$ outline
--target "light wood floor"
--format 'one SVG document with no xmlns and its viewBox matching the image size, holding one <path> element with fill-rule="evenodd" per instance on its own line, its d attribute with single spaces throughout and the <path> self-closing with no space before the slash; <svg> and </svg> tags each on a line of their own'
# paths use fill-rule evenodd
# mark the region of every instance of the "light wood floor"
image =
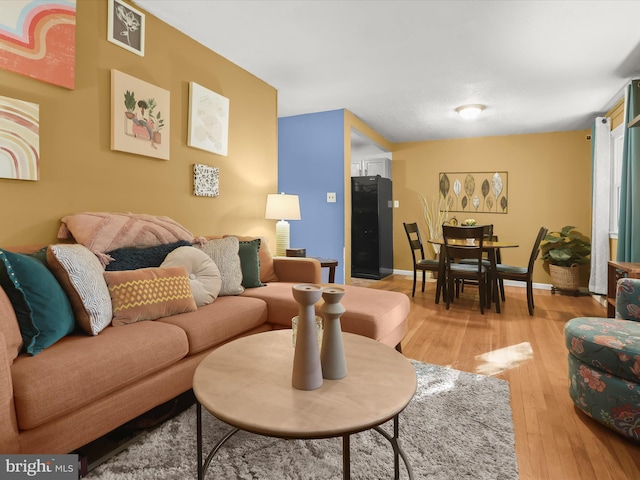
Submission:
<svg viewBox="0 0 640 480">
<path fill-rule="evenodd" d="M 494 308 L 480 315 L 477 288 L 468 286 L 447 312 L 444 303 L 435 304 L 435 282 L 428 282 L 424 293 L 420 292 L 420 281 L 415 297 L 411 299 L 412 277 L 393 275 L 376 282 L 353 279 L 353 283 L 407 294 L 411 300 L 410 330 L 402 344 L 403 352 L 407 357 L 468 372 L 490 374 L 509 382 L 520 480 L 609 480 L 640 479 L 640 445 L 631 442 L 609 430 L 575 409 L 568 393 L 567 350 L 564 344 L 563 326 L 569 319 L 580 316 L 606 316 L 606 309 L 590 296 L 552 295 L 550 291 L 534 290 L 535 316 L 528 316 L 525 288 L 506 287 L 506 302 L 502 304 L 502 314 L 496 314 Z M 479 356 L 494 352 L 489 358 Z"/>
</svg>

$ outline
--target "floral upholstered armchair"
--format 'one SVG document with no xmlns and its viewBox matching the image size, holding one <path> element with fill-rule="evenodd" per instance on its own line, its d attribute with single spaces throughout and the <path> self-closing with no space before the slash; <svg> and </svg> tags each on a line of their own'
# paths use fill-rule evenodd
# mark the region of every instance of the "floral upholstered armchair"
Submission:
<svg viewBox="0 0 640 480">
<path fill-rule="evenodd" d="M 617 283 L 616 304 L 616 318 L 584 317 L 571 319 L 565 326 L 565 335 L 566 345 L 569 351 L 568 360 L 569 365 L 570 395 L 576 407 L 594 419 L 617 432 L 636 441 L 640 441 L 640 279 L 621 278 Z"/>
</svg>

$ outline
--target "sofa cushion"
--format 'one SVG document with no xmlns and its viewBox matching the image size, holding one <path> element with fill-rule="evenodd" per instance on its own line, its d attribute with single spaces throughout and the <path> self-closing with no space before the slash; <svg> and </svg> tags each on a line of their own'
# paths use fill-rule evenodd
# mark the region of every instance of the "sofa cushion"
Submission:
<svg viewBox="0 0 640 480">
<path fill-rule="evenodd" d="M 118 272 L 104 272 L 105 279 L 111 296 L 113 312 L 113 326 L 119 326 L 144 320 L 154 320 L 158 318 L 185 312 L 191 312 L 197 309 L 185 267 L 180 266 L 164 268 L 149 268 Z"/>
<path fill-rule="evenodd" d="M 587 364 L 614 375 L 636 383 L 640 382 L 640 322 L 618 319 L 594 317 L 578 317 L 567 322 L 564 329 L 566 346 L 570 354 Z"/>
<path fill-rule="evenodd" d="M 216 299 L 220 291 L 222 284 L 222 280 L 220 272 L 218 268 L 211 258 L 204 252 L 198 248 L 183 246 L 174 250 L 166 256 L 160 267 L 185 266 L 189 278 L 192 292 L 197 306 L 207 305 Z"/>
<path fill-rule="evenodd" d="M 188 246 L 192 245 L 191 241 L 181 240 L 176 242 L 141 248 L 135 247 L 130 247 L 122 248 L 106 252 L 113 259 L 106 265 L 105 270 L 110 271 L 115 271 L 132 270 L 142 268 L 160 267 L 167 255 L 179 247 Z"/>
<path fill-rule="evenodd" d="M 65 291 L 71 303 L 76 321 L 85 332 L 91 335 L 96 335 L 111 323 L 112 317 L 112 307 L 110 295 L 103 274 L 105 269 L 95 255 L 81 244 L 66 244 L 64 245 L 51 245 L 47 250 L 47 257 L 50 268 Z"/>
<path fill-rule="evenodd" d="M 141 322 L 123 327 L 108 327 L 97 336 L 70 335 L 35 357 L 20 356 L 13 362 L 12 371 L 15 405 L 19 425 L 21 429 L 31 429 L 74 411 L 107 395 L 130 385 L 177 362 L 186 355 L 188 348 L 186 334 L 175 326 L 157 322 Z"/>
<path fill-rule="evenodd" d="M 197 313 L 181 314 L 158 319 L 157 322 L 168 323 L 179 327 L 185 331 L 189 342 L 189 355 L 205 350 L 262 325 L 267 321 L 267 305 L 262 300 L 240 296 L 226 296 L 217 298 L 213 303 L 199 308 Z"/>
<path fill-rule="evenodd" d="M 279 281 L 274 268 L 274 261 L 268 246 L 268 242 L 266 237 L 239 236 L 237 235 L 225 235 L 225 237 L 230 236 L 235 236 L 240 241 L 251 241 L 256 239 L 260 239 L 260 247 L 258 252 L 260 264 L 260 281 L 264 283 Z"/>
<path fill-rule="evenodd" d="M 262 241 L 259 239 L 248 241 L 239 241 L 239 255 L 241 264 L 242 278 L 242 286 L 245 288 L 253 288 L 265 285 L 260 280 L 260 265 L 258 252 Z"/>
<path fill-rule="evenodd" d="M 201 248 L 214 262 L 220 270 L 222 280 L 222 284 L 219 296 L 237 295 L 244 291 L 242 284 L 242 272 L 239 254 L 239 240 L 235 237 L 227 237 L 225 238 L 208 240 Z"/>
<path fill-rule="evenodd" d="M 10 300 L 17 318 L 23 342 L 24 347 L 29 355 L 36 355 L 74 330 L 75 324 L 72 308 L 64 291 L 54 276 L 45 265 L 35 258 L 25 254 L 19 254 L 0 249 L 0 283 Z"/>
<path fill-rule="evenodd" d="M 342 330 L 381 341 L 386 341 L 402 325 L 406 325 L 406 319 L 410 309 L 410 303 L 407 296 L 399 293 L 348 285 L 340 285 L 346 290 L 341 302 L 346 311 L 341 317 Z M 299 307 L 293 298 L 292 289 L 294 283 L 277 282 L 269 284 L 263 288 L 246 290 L 242 295 L 262 299 L 268 303 L 268 322 L 281 327 L 291 328 L 291 318 L 299 314 Z M 316 305 L 316 313 L 320 312 L 319 308 L 323 303 L 322 298 Z M 399 335 L 398 341 L 406 331 L 406 327 Z"/>
</svg>

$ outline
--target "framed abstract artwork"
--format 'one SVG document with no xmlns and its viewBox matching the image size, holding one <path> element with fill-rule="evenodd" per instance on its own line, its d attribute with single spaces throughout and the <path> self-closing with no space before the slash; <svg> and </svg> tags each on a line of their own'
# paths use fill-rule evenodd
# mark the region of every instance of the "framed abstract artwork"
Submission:
<svg viewBox="0 0 640 480">
<path fill-rule="evenodd" d="M 219 194 L 219 169 L 215 167 L 211 167 L 203 164 L 193 164 L 194 182 L 194 195 L 199 196 L 217 197 Z"/>
<path fill-rule="evenodd" d="M 112 68 L 111 73 L 111 149 L 168 160 L 170 152 L 170 92 L 166 90 L 116 70 Z"/>
<path fill-rule="evenodd" d="M 37 181 L 39 177 L 39 105 L 21 100 L 0 96 L 0 178 Z"/>
<path fill-rule="evenodd" d="M 445 199 L 449 212 L 490 213 L 506 214 L 508 210 L 508 172 L 504 171 L 498 172 L 448 172 L 439 174 L 439 190 L 440 198 Z"/>
<path fill-rule="evenodd" d="M 144 56 L 145 50 L 145 15 L 136 9 L 121 0 L 108 0 L 108 17 L 107 40 L 127 50 L 140 56 Z"/>
<path fill-rule="evenodd" d="M 229 99 L 209 90 L 194 82 L 190 82 L 189 99 L 188 138 L 187 145 L 224 156 L 228 155 Z"/>
<path fill-rule="evenodd" d="M 0 1 L 0 67 L 41 81 L 71 89 L 75 88 L 76 19 L 76 0 L 52 0 L 42 1 L 20 0 Z"/>
</svg>

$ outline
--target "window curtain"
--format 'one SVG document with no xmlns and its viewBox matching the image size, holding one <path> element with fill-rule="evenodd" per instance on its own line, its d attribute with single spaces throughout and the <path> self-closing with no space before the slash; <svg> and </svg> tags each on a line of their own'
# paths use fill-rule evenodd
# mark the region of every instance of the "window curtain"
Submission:
<svg viewBox="0 0 640 480">
<path fill-rule="evenodd" d="M 607 289 L 607 263 L 610 259 L 609 236 L 610 212 L 610 191 L 611 147 L 610 143 L 611 137 L 610 119 L 603 117 L 597 117 L 594 122 L 592 134 L 592 215 L 591 250 L 591 264 L 589 284 L 589 292 L 606 295 Z"/>
<path fill-rule="evenodd" d="M 623 149 L 621 181 L 618 246 L 616 260 L 624 262 L 640 262 L 640 125 L 633 128 L 626 128 L 627 123 L 640 114 L 640 80 L 633 80 L 628 87 L 625 103 L 625 136 Z"/>
</svg>

